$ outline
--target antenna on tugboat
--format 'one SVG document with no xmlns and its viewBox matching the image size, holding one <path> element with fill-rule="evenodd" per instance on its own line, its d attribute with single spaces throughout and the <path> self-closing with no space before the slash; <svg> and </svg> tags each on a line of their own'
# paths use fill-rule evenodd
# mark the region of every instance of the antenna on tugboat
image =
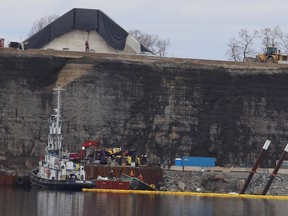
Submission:
<svg viewBox="0 0 288 216">
<path fill-rule="evenodd" d="M 49 120 L 49 128 L 48 141 L 48 145 L 46 148 L 46 150 L 56 152 L 61 158 L 62 142 L 62 132 L 61 134 L 62 123 L 60 119 L 61 115 L 61 103 L 60 92 L 64 90 L 64 89 L 59 86 L 57 88 L 53 88 L 53 91 L 57 91 L 57 107 L 53 110 L 57 113 L 56 114 L 52 114 Z"/>
<path fill-rule="evenodd" d="M 59 126 L 59 123 L 61 115 L 61 96 L 60 98 L 61 91 L 62 91 L 66 90 L 64 89 L 59 86 L 55 88 L 53 88 L 53 91 L 57 91 L 57 108 L 56 108 L 53 110 L 57 112 L 56 113 L 55 115 L 51 115 L 54 116 L 56 118 L 57 124 L 55 125 Z M 61 130 L 60 133 L 59 132 L 57 133 L 61 134 Z"/>
</svg>

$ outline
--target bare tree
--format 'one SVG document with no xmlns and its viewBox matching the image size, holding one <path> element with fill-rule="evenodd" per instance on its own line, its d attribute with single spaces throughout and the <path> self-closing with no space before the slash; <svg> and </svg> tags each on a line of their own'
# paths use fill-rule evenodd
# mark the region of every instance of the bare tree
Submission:
<svg viewBox="0 0 288 216">
<path fill-rule="evenodd" d="M 278 25 L 271 28 L 263 28 L 265 29 L 261 30 L 262 36 L 262 45 L 264 46 L 264 50 L 268 47 L 279 47 L 281 46 L 281 42 L 283 38 L 283 33 L 280 28 L 279 25 Z"/>
<path fill-rule="evenodd" d="M 170 40 L 168 39 L 159 39 L 158 35 L 152 34 L 143 33 L 139 30 L 131 30 L 130 29 L 129 34 L 151 51 L 155 54 L 161 56 L 166 56 L 167 54 L 167 49 L 170 44 Z"/>
<path fill-rule="evenodd" d="M 241 61 L 241 51 L 239 43 L 235 38 L 232 38 L 228 44 L 228 50 L 226 51 L 226 55 L 229 56 L 230 59 L 236 61 Z"/>
<path fill-rule="evenodd" d="M 169 39 L 163 40 L 165 39 L 161 39 L 157 42 L 156 47 L 158 47 L 158 54 L 163 57 L 167 55 L 167 47 L 169 46 L 170 42 L 170 40 Z"/>
<path fill-rule="evenodd" d="M 254 47 L 253 49 L 254 40 L 258 35 L 258 31 L 256 30 L 249 32 L 249 30 L 245 29 L 241 29 L 238 33 L 238 39 L 232 38 L 228 44 L 228 49 L 226 53 L 227 56 L 231 59 L 235 61 L 245 61 L 247 57 L 248 58 L 254 56 L 256 53 Z"/>
<path fill-rule="evenodd" d="M 259 47 L 258 50 L 262 49 L 262 53 L 266 51 L 267 47 L 279 48 L 279 52 L 281 50 L 287 53 L 288 51 L 288 34 L 282 31 L 279 25 L 271 27 L 267 27 L 259 31 L 255 30 L 252 32 L 250 32 L 246 29 L 241 29 L 238 33 L 238 39 L 232 38 L 228 44 L 228 48 L 226 54 L 229 59 L 236 61 L 242 61 L 250 57 L 255 54 L 255 50 L 253 46 L 254 44 L 254 40 L 259 37 L 262 47 Z"/>
<path fill-rule="evenodd" d="M 282 44 L 282 48 L 285 53 L 288 53 L 288 34 L 287 33 L 283 33 L 283 31 L 280 38 Z"/>
<path fill-rule="evenodd" d="M 259 31 L 255 30 L 251 33 L 246 29 L 241 29 L 239 33 L 240 43 L 241 46 L 243 51 L 243 62 L 246 58 L 247 57 L 251 57 L 255 55 L 256 53 L 254 48 L 253 47 L 254 39 L 257 38 L 258 34 L 258 32 Z"/>
<path fill-rule="evenodd" d="M 28 37 L 29 37 L 36 33 L 58 18 L 59 18 L 59 16 L 55 14 L 53 15 L 51 15 L 43 17 L 38 20 L 37 20 L 34 22 L 32 27 L 28 35 Z"/>
</svg>

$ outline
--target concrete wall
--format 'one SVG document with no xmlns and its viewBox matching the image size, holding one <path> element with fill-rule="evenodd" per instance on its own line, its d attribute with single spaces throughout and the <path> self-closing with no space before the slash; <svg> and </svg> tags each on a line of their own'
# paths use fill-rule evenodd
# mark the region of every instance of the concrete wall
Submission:
<svg viewBox="0 0 288 216">
<path fill-rule="evenodd" d="M 49 49 L 58 50 L 69 49 L 69 51 L 77 51 L 84 52 L 85 50 L 85 42 L 88 41 L 90 50 L 93 51 L 100 53 L 129 54 L 135 54 L 139 52 L 139 51 L 136 46 L 131 43 L 131 39 L 129 37 L 128 44 L 127 42 L 123 51 L 117 50 L 113 48 L 95 31 L 90 31 L 74 30 L 72 31 L 67 33 L 55 39 L 43 47 L 44 50 Z M 132 48 L 131 45 L 132 44 Z"/>
</svg>

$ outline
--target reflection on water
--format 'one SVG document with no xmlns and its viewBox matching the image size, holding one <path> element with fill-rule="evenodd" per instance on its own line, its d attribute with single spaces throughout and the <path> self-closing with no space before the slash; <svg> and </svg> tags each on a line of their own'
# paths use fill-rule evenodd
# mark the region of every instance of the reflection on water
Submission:
<svg viewBox="0 0 288 216">
<path fill-rule="evenodd" d="M 33 215 L 50 216 L 60 216 L 67 215 L 88 216 L 92 215 L 107 216 L 143 216 L 165 216 L 200 215 L 210 216 L 253 215 L 270 216 L 287 215 L 288 209 L 287 201 L 283 200 L 248 199 L 234 198 L 227 198 L 184 196 L 162 195 L 125 194 L 78 192 L 65 192 L 42 190 L 33 189 L 29 191 L 10 188 L 0 188 L 0 214 L 10 216 L 17 215 L 29 216 Z"/>
<path fill-rule="evenodd" d="M 5 187 L 0 187 L 0 214 L 3 215 L 7 216 L 30 215 L 37 215 L 36 210 L 36 208 L 31 208 L 31 206 L 35 205 L 37 202 L 37 198 L 35 193 L 31 193 L 27 191 L 22 190 L 19 192 L 10 187 L 4 188 Z"/>
<path fill-rule="evenodd" d="M 37 215 L 63 215 L 68 215 L 66 216 L 75 215 L 82 215 L 83 213 L 84 195 L 84 193 L 80 192 L 60 192 L 54 191 L 40 190 L 36 192 L 37 194 Z M 61 214 L 60 213 L 59 211 L 61 211 Z"/>
</svg>

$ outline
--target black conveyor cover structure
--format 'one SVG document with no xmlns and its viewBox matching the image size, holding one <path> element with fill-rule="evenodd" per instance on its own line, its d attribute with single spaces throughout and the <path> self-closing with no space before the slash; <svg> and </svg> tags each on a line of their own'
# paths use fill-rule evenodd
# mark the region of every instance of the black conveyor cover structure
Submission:
<svg viewBox="0 0 288 216">
<path fill-rule="evenodd" d="M 115 49 L 120 50 L 124 50 L 125 45 L 128 34 L 129 33 L 116 23 L 100 10 L 90 9 L 80 9 L 74 8 L 48 25 L 44 28 L 27 39 L 23 42 L 28 42 L 28 47 L 34 49 L 40 49 L 54 39 L 58 37 L 75 29 L 80 30 L 84 30 L 89 31 L 94 30 L 98 32 L 109 45 Z M 140 48 L 143 49 L 143 47 Z"/>
</svg>

